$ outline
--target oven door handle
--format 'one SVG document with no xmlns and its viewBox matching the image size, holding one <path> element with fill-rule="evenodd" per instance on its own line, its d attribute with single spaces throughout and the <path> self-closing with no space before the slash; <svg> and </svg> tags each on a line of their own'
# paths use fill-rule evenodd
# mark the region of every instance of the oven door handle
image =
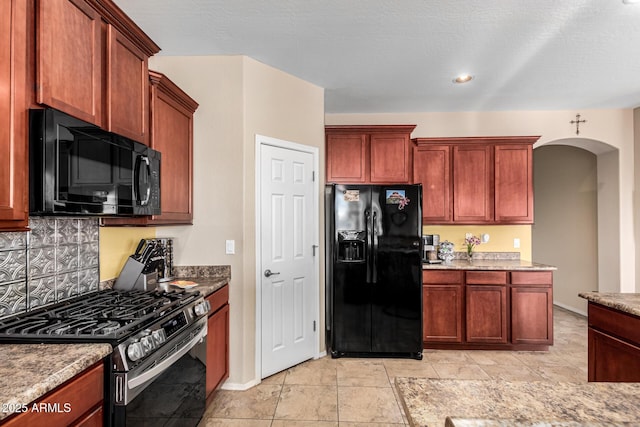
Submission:
<svg viewBox="0 0 640 427">
<path fill-rule="evenodd" d="M 151 380 L 162 373 L 191 349 L 199 342 L 206 337 L 207 333 L 206 323 L 205 325 L 197 335 L 186 345 L 163 361 L 139 376 L 128 380 L 127 384 L 129 389 L 133 389 Z"/>
</svg>

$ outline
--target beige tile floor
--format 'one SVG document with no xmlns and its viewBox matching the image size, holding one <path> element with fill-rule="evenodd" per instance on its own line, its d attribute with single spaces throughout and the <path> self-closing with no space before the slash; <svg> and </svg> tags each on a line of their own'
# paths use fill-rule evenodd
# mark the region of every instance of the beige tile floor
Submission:
<svg viewBox="0 0 640 427">
<path fill-rule="evenodd" d="M 333 359 L 327 357 L 306 362 L 264 380 L 257 386 L 245 391 L 220 391 L 206 412 L 200 426 L 263 426 L 267 427 L 320 426 L 358 427 L 363 426 L 397 426 L 408 425 L 393 384 L 395 377 L 414 377 L 460 379 L 488 379 L 587 382 L 587 325 L 586 318 L 562 309 L 554 307 L 554 346 L 547 352 L 464 351 L 426 350 L 422 361 L 402 359 L 355 359 L 351 358 Z"/>
</svg>

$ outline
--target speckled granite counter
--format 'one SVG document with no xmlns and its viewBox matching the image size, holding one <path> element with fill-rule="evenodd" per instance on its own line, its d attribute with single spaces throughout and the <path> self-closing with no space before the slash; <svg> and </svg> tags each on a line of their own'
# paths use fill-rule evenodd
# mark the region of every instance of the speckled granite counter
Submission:
<svg viewBox="0 0 640 427">
<path fill-rule="evenodd" d="M 591 302 L 603 305 L 620 311 L 638 316 L 640 316 L 640 293 L 610 293 L 588 292 L 579 293 L 579 296 Z"/>
<path fill-rule="evenodd" d="M 632 426 L 637 427 L 637 422 L 621 423 L 595 422 L 588 422 L 537 420 L 530 420 L 526 421 L 518 420 L 498 420 L 476 419 L 464 419 L 447 417 L 445 427 L 619 427 L 623 426 L 628 427 Z"/>
<path fill-rule="evenodd" d="M 638 425 L 640 421 L 640 383 L 579 383 L 479 380 L 456 380 L 413 378 L 396 378 L 396 385 L 411 426 L 443 426 L 447 417 L 452 417 L 469 422 L 479 419 L 500 421 L 505 420 L 515 420 L 530 423 L 518 425 L 534 425 L 533 421 L 550 423 L 554 421 L 586 423 L 622 425 Z M 475 425 L 459 423 L 454 426 L 471 426 Z"/>
<path fill-rule="evenodd" d="M 27 405 L 80 373 L 112 352 L 112 347 L 108 344 L 2 344 L 0 350 L 0 407 L 4 409 L 8 406 L 25 404 Z M 10 415 L 8 412 L 0 411 L 0 420 Z"/>
<path fill-rule="evenodd" d="M 177 280 L 187 280 L 195 282 L 199 285 L 190 290 L 197 290 L 203 293 L 205 297 L 211 294 L 230 282 L 231 278 L 231 269 L 229 265 L 221 265 L 217 266 L 180 266 L 174 267 L 174 274 Z M 169 285 L 169 289 L 173 288 Z"/>
<path fill-rule="evenodd" d="M 556 266 L 552 266 L 519 259 L 514 260 L 510 259 L 475 259 L 471 261 L 460 259 L 455 259 L 447 263 L 433 264 L 423 264 L 423 269 L 436 270 L 515 270 L 538 271 L 550 271 L 557 270 Z"/>
</svg>

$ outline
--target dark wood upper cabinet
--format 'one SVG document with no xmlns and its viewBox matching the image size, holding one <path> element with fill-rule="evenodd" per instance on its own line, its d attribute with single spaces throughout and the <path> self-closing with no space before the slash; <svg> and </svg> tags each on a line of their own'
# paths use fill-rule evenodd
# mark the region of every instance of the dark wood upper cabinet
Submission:
<svg viewBox="0 0 640 427">
<path fill-rule="evenodd" d="M 25 231 L 28 224 L 28 119 L 27 110 L 30 102 L 27 91 L 28 73 L 28 58 L 30 10 L 28 2 L 17 0 L 5 0 L 0 3 L 0 184 L 0 231 Z"/>
<path fill-rule="evenodd" d="M 148 144 L 148 102 L 149 98 L 148 71 L 148 56 L 112 25 L 107 25 L 108 38 L 107 51 L 107 99 L 106 106 L 107 130 L 122 135 L 143 143 Z"/>
<path fill-rule="evenodd" d="M 484 223 L 493 221 L 494 208 L 493 203 L 492 180 L 493 166 L 492 147 L 488 145 L 470 145 L 457 145 L 453 146 L 453 218 L 455 222 L 474 223 Z"/>
<path fill-rule="evenodd" d="M 495 221 L 513 223 L 533 223 L 533 199 L 532 144 L 513 144 L 509 145 L 495 145 L 495 195 Z"/>
<path fill-rule="evenodd" d="M 78 118 L 143 143 L 148 143 L 148 89 L 147 76 L 148 58 L 161 49 L 147 36 L 112 1 L 96 0 L 48 0 L 37 2 L 36 47 L 36 99 L 38 103 L 58 109 Z"/>
<path fill-rule="evenodd" d="M 423 191 L 423 201 L 422 210 L 424 223 L 447 223 L 452 221 L 452 205 L 451 196 L 452 192 L 451 175 L 451 146 L 447 145 L 418 145 L 414 147 L 413 162 L 413 183 L 422 183 Z"/>
<path fill-rule="evenodd" d="M 428 224 L 533 224 L 533 197 L 532 148 L 538 136 L 516 137 L 413 138 L 413 182 L 423 184 L 423 223 Z"/>
<path fill-rule="evenodd" d="M 327 133 L 326 150 L 327 162 L 327 182 L 348 183 L 365 183 L 369 174 L 369 163 L 367 160 L 367 155 L 368 139 L 366 134 L 360 133 L 352 135 L 346 134 L 333 134 Z"/>
<path fill-rule="evenodd" d="M 335 126 L 325 126 L 326 140 L 326 180 L 330 183 L 378 184 L 393 183 L 407 183 L 411 182 L 412 156 L 410 134 L 416 125 L 382 125 L 360 126 Z"/>
<path fill-rule="evenodd" d="M 86 0 L 50 0 L 37 2 L 37 14 L 36 37 L 37 51 L 36 102 L 58 109 L 78 118 L 102 127 L 103 89 L 102 85 L 104 49 L 104 34 L 102 30 L 102 17 Z"/>
</svg>

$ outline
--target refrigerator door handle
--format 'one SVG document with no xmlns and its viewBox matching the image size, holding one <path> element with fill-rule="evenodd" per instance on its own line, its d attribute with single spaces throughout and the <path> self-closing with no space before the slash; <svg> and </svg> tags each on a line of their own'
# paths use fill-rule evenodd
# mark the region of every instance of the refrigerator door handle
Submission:
<svg viewBox="0 0 640 427">
<path fill-rule="evenodd" d="M 369 226 L 370 221 L 371 217 L 371 213 L 369 210 L 365 210 L 365 224 L 366 246 L 366 284 L 371 282 L 371 265 L 372 243 L 372 232 Z"/>
<path fill-rule="evenodd" d="M 371 279 L 370 283 L 377 283 L 377 253 L 378 247 L 376 227 L 377 212 L 373 210 L 372 221 L 372 233 L 371 231 L 372 239 L 371 264 L 370 263 L 371 275 Z"/>
</svg>

